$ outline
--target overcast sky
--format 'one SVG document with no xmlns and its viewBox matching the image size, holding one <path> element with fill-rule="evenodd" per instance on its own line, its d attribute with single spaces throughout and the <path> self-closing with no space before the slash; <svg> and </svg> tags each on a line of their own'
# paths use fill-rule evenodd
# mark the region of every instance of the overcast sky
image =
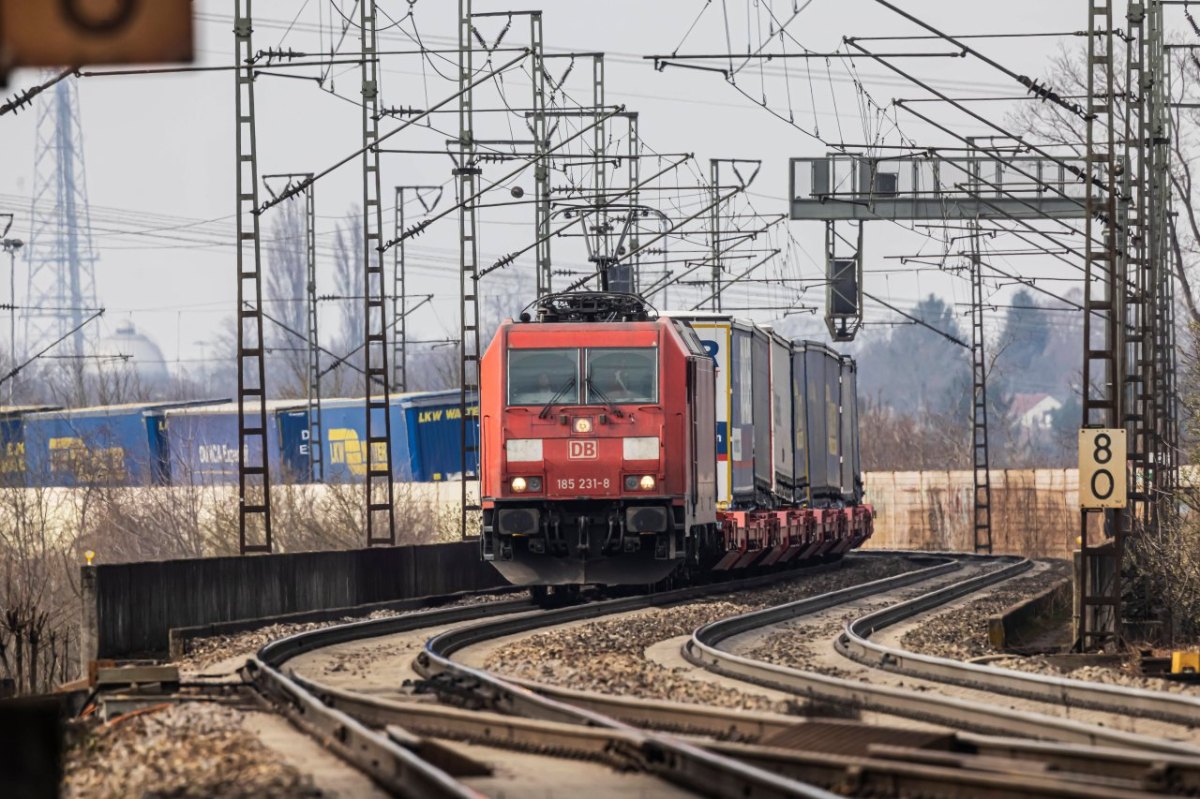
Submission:
<svg viewBox="0 0 1200 799">
<path fill-rule="evenodd" d="M 642 55 L 743 51 L 771 29 L 770 12 L 785 20 L 794 16 L 793 0 L 558 1 L 544 9 L 546 52 L 605 51 L 607 100 L 640 112 L 640 136 L 653 153 L 695 153 L 695 163 L 671 177 L 686 189 L 671 201 L 694 211 L 700 195 L 685 191 L 707 172 L 710 157 L 762 159 L 763 166 L 746 199 L 763 215 L 787 212 L 787 158 L 822 154 L 828 147 L 798 127 L 834 142 L 909 140 L 931 145 L 957 143 L 903 112 L 880 114 L 869 105 L 925 96 L 876 63 L 774 61 L 763 71 L 748 66 L 732 85 L 716 72 L 670 68 L 657 73 Z M 78 80 L 100 301 L 108 310 L 104 331 L 128 318 L 158 342 L 169 360 L 182 358 L 185 366 L 214 351 L 195 343 L 212 339 L 234 308 L 234 78 L 228 71 L 180 75 L 82 78 Z M 320 171 L 359 148 L 358 89 L 358 66 L 334 66 L 325 83 L 264 76 L 257 83 L 260 172 Z M 1003 4 L 950 0 L 896 0 L 897 4 L 949 33 L 1064 32 L 1087 27 L 1084 0 L 1013 0 Z M 903 307 L 932 290 L 957 303 L 970 299 L 966 281 L 932 268 L 920 271 L 885 256 L 942 249 L 889 223 L 872 223 L 867 231 L 867 290 Z M 786 50 L 836 51 L 845 37 L 923 32 L 874 0 L 814 0 L 789 23 Z M 436 292 L 439 300 L 413 315 L 423 334 L 453 336 L 457 327 L 457 226 L 450 216 L 408 247 L 413 293 Z M 340 22 L 331 0 L 259 0 L 254 45 L 320 52 L 337 39 Z M 0 176 L 0 209 L 18 214 L 12 235 L 27 239 L 37 112 L 28 111 L 0 120 L 0 141 L 6 168 Z M 383 105 L 426 107 L 452 94 L 452 55 L 385 55 L 381 80 Z M 412 50 L 414 35 L 431 48 L 449 47 L 455 33 L 454 4 L 448 0 L 408 2 L 380 2 L 380 21 L 382 50 Z M 894 61 L 956 96 L 1019 96 L 1022 87 L 1001 73 L 970 59 L 926 58 Z M 322 292 L 331 290 L 334 229 L 361 194 L 357 160 L 316 184 Z M 232 1 L 197 0 L 197 62 L 213 66 L 232 63 Z M 391 226 L 392 185 L 448 183 L 451 165 L 447 156 L 387 154 L 383 162 L 385 229 Z M 480 239 L 483 265 L 533 239 L 532 210 L 526 206 L 483 213 Z M 1057 46 L 1079 47 L 1078 37 L 980 40 L 976 45 L 1020 74 L 1041 75 Z M 818 279 L 822 273 L 822 225 L 791 222 L 791 252 L 763 274 Z M 819 289 L 798 298 L 795 287 L 756 286 L 729 302 L 765 306 L 746 314 L 767 322 L 782 314 L 770 304 L 821 304 Z M 457 125 L 454 115 L 439 115 L 432 129 L 411 129 L 388 141 L 396 149 L 444 150 Z M 528 80 L 516 71 L 481 100 L 481 108 L 528 101 Z M 520 120 L 504 114 L 481 114 L 478 137 L 521 136 Z M 554 241 L 554 265 L 568 270 L 587 267 L 580 240 Z M 1070 277 L 1062 263 L 1021 258 L 1009 266 L 1029 274 Z M 589 94 L 589 64 L 580 61 L 562 87 L 578 100 Z M 948 52 L 945 43 L 869 42 L 876 51 Z M 934 110 L 964 136 L 991 132 L 961 115 Z M 10 93 L 40 80 L 36 72 L 18 71 L 10 75 Z M 517 17 L 504 44 L 527 42 L 527 22 Z M 1011 103 L 991 102 L 975 106 L 1002 123 Z M 526 256 L 506 272 L 529 279 L 532 261 Z M 479 23 L 485 39 L 499 34 L 504 18 Z M 353 27 L 340 50 L 349 57 L 359 47 Z M 486 164 L 484 181 L 500 176 L 512 166 Z M 505 10 L 510 4 L 477 0 L 476 11 Z M 868 306 L 868 320 L 896 318 L 883 308 Z M 512 182 L 533 195 L 528 172 Z M 989 290 L 1001 297 L 1012 288 L 993 283 Z M 351 15 L 354 0 L 340 0 L 340 11 Z M 18 260 L 18 284 L 24 286 L 26 265 Z M 796 123 L 794 127 L 771 115 L 763 105 Z M 400 122 L 383 120 L 385 133 Z"/>
</svg>

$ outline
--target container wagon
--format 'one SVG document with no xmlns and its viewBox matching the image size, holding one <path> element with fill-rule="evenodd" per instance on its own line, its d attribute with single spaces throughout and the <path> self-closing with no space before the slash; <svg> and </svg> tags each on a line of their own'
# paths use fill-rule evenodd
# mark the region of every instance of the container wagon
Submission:
<svg viewBox="0 0 1200 799">
<path fill-rule="evenodd" d="M 140 403 L 59 410 L 29 414 L 23 417 L 26 469 L 31 484 L 46 486 L 83 486 L 87 485 L 142 486 L 165 482 L 168 454 L 161 414 L 177 409 L 193 408 L 201 403 L 191 402 L 170 403 Z"/>
<path fill-rule="evenodd" d="M 459 391 L 400 393 L 391 397 L 391 453 L 394 479 L 403 482 L 434 482 L 456 479 L 460 476 L 462 429 Z M 324 479 L 327 483 L 363 480 L 366 468 L 364 398 L 339 398 L 323 400 L 321 406 L 322 415 Z M 314 469 L 308 443 L 308 407 L 279 413 L 283 463 L 292 465 L 294 473 L 312 474 Z M 473 400 L 468 407 L 468 440 L 474 445 L 478 438 L 478 402 Z M 473 446 L 471 469 L 477 468 L 477 447 Z"/>
<path fill-rule="evenodd" d="M 25 406 L 10 406 L 0 407 L 0 483 L 12 485 L 26 483 L 26 463 L 24 429 L 25 417 L 31 414 L 58 410 L 61 406 L 45 405 L 29 405 Z"/>
<path fill-rule="evenodd" d="M 166 409 L 162 412 L 165 482 L 178 486 L 236 484 L 238 479 L 238 406 L 237 402 L 224 402 Z M 269 400 L 266 405 L 267 414 L 266 461 L 273 476 L 281 474 L 281 457 L 278 412 L 296 408 L 296 400 Z M 252 450 L 249 462 L 258 462 L 261 453 Z"/>
</svg>

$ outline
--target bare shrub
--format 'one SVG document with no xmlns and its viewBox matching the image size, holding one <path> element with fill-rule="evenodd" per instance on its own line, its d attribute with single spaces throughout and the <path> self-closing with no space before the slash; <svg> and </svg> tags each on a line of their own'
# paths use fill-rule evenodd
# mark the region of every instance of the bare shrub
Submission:
<svg viewBox="0 0 1200 799">
<path fill-rule="evenodd" d="M 80 508 L 77 497 L 56 489 L 0 486 L 0 676 L 12 681 L 12 686 L 18 694 L 43 693 L 73 673 L 73 658 L 78 647 L 79 589 L 77 581 L 77 543 L 73 535 Z"/>
</svg>

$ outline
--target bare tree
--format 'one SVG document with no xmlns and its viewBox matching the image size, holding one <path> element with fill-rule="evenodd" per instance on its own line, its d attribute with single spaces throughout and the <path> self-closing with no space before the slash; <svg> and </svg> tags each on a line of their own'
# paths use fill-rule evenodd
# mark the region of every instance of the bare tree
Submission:
<svg viewBox="0 0 1200 799">
<path fill-rule="evenodd" d="M 336 335 L 332 339 L 331 351 L 344 355 L 345 363 L 334 367 L 328 376 L 328 393 L 343 395 L 353 394 L 362 390 L 363 385 L 358 376 L 363 363 L 361 346 L 364 339 L 363 300 L 364 290 L 362 228 L 361 209 L 352 208 L 342 224 L 337 225 L 334 243 L 334 287 L 340 313 Z"/>
<path fill-rule="evenodd" d="M 1170 225 L 1171 246 L 1175 254 L 1176 273 L 1182 298 L 1192 323 L 1200 323 L 1200 306 L 1192 285 L 1194 272 L 1200 265 L 1200 221 L 1194 209 L 1200 189 L 1192 178 L 1200 164 L 1200 70 L 1200 61 L 1191 48 L 1168 48 L 1173 74 L 1171 93 L 1174 134 L 1171 138 L 1172 158 L 1171 180 L 1178 219 Z M 1077 156 L 1083 156 L 1086 138 L 1085 121 L 1054 103 L 1030 101 L 1023 104 L 1009 118 L 1009 126 L 1017 133 L 1038 142 L 1057 146 Z M 1087 95 L 1086 51 L 1081 48 L 1069 49 L 1062 46 L 1051 62 L 1044 79 L 1062 96 Z M 1118 99 L 1126 97 L 1125 74 L 1126 55 L 1124 48 L 1117 47 L 1114 69 L 1117 84 L 1115 90 Z M 1124 124 L 1126 103 L 1118 101 L 1115 105 L 1119 126 Z"/>
<path fill-rule="evenodd" d="M 307 372 L 306 340 L 296 334 L 306 334 L 307 259 L 306 254 L 306 219 L 302 198 L 294 198 L 280 206 L 272 220 L 266 251 L 268 264 L 266 291 L 270 315 L 286 325 L 292 332 L 269 320 L 264 320 L 264 335 L 269 349 L 268 364 L 273 382 L 272 395 L 283 397 L 300 397 L 306 394 Z"/>
</svg>

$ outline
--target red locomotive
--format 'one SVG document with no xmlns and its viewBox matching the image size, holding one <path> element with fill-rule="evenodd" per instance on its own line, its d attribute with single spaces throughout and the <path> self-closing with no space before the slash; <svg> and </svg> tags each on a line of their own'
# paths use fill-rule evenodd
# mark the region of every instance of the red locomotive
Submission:
<svg viewBox="0 0 1200 799">
<path fill-rule="evenodd" d="M 503 323 L 482 359 L 480 403 L 482 553 L 511 583 L 533 585 L 648 584 L 695 570 L 769 566 L 840 554 L 870 536 L 871 511 L 861 504 L 852 380 L 843 391 L 843 369 L 853 377 L 853 362 L 817 345 L 793 344 L 762 329 L 717 315 L 658 315 L 637 296 L 582 292 L 545 297 L 537 303 L 536 318 Z M 813 484 L 811 462 L 820 459 L 819 485 Z"/>
</svg>

